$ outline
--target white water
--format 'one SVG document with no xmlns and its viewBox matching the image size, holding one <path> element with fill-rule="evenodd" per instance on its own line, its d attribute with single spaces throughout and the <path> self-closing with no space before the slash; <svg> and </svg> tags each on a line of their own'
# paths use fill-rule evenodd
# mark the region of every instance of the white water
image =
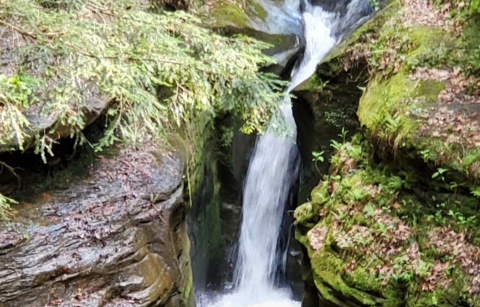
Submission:
<svg viewBox="0 0 480 307">
<path fill-rule="evenodd" d="M 286 99 L 285 104 L 282 108 L 286 124 L 291 132 L 286 136 L 278 136 L 269 128 L 266 133 L 258 138 L 247 174 L 243 198 L 243 212 L 239 245 L 239 253 L 235 271 L 235 287 L 233 293 L 218 297 L 200 297 L 198 305 L 202 307 L 300 307 L 300 302 L 292 301 L 289 289 L 280 289 L 275 286 L 275 273 L 278 267 L 283 267 L 285 259 L 279 258 L 278 243 L 284 211 L 284 207 L 296 172 L 295 157 L 298 151 L 295 143 L 296 135 L 296 127 L 292 112 L 290 99 Z M 321 59 L 327 54 L 336 43 L 336 39 L 330 36 L 330 30 L 337 19 L 335 14 L 325 12 L 319 7 L 308 6 L 303 14 L 304 30 L 306 41 L 306 48 L 304 56 L 301 62 L 292 72 L 292 80 L 288 93 L 312 75 Z M 269 127 L 274 127 L 279 124 L 273 120 Z"/>
</svg>

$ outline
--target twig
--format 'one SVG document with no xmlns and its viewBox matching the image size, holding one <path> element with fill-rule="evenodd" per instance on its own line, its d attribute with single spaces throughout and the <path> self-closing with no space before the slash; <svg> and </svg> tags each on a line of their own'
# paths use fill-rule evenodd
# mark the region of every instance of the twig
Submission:
<svg viewBox="0 0 480 307">
<path fill-rule="evenodd" d="M 162 215 L 162 212 L 156 207 L 154 202 L 151 202 L 152 207 L 153 207 L 158 214 L 163 223 L 168 226 L 168 224 L 165 220 Z"/>
<path fill-rule="evenodd" d="M 17 181 L 20 186 L 21 182 L 21 179 L 19 175 L 15 172 L 15 169 L 4 162 L 0 161 L 0 175 L 3 171 L 3 168 L 7 169 L 10 173 L 11 171 L 12 175 L 14 175 L 17 180 Z"/>
<path fill-rule="evenodd" d="M 38 38 L 38 35 L 32 32 L 28 32 L 23 30 L 20 28 L 2 20 L 0 20 L 0 24 L 2 24 L 5 26 L 9 27 L 13 30 L 25 36 L 27 36 L 31 38 L 36 39 Z M 39 35 L 48 37 L 52 37 L 64 34 L 64 32 L 46 32 L 44 33 L 39 33 Z"/>
<path fill-rule="evenodd" d="M 2 20 L 0 20 L 0 24 L 2 24 L 8 27 L 9 27 L 15 31 L 23 35 L 28 36 L 34 39 L 37 39 L 37 37 L 34 33 L 30 32 L 27 32 L 13 25 Z"/>
</svg>

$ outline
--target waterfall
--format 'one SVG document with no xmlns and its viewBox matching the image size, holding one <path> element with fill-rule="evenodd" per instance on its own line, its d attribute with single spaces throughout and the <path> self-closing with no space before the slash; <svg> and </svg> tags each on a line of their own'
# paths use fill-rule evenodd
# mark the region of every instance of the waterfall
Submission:
<svg viewBox="0 0 480 307">
<path fill-rule="evenodd" d="M 275 289 L 274 280 L 276 270 L 279 265 L 279 252 L 277 248 L 285 206 L 292 184 L 295 180 L 297 166 L 294 159 L 297 154 L 296 140 L 296 127 L 291 108 L 291 102 L 288 97 L 281 108 L 289 132 L 287 136 L 280 136 L 276 134 L 269 128 L 266 133 L 258 138 L 247 173 L 243 197 L 243 212 L 239 242 L 239 253 L 235 271 L 236 299 L 241 302 L 241 306 L 252 306 L 256 303 L 272 301 L 272 293 L 283 298 L 288 298 L 288 293 L 281 290 Z M 321 59 L 328 53 L 335 44 L 336 40 L 330 36 L 330 28 L 336 19 L 335 14 L 324 12 L 320 7 L 308 6 L 303 14 L 306 48 L 302 61 L 293 71 L 289 92 L 312 75 Z M 275 127 L 279 123 L 271 122 L 270 127 Z"/>
<path fill-rule="evenodd" d="M 274 133 L 274 128 L 280 124 L 273 119 L 265 134 L 258 137 L 256 145 L 252 155 L 245 183 L 243 198 L 243 211 L 239 241 L 238 258 L 235 269 L 235 279 L 233 293 L 214 298 L 200 298 L 199 306 L 206 307 L 300 307 L 300 302 L 293 301 L 289 290 L 280 288 L 275 285 L 275 274 L 278 267 L 282 267 L 286 257 L 279 257 L 278 243 L 284 211 L 284 207 L 291 189 L 291 185 L 295 180 L 297 166 L 294 158 L 297 153 L 296 140 L 296 126 L 292 112 L 290 100 L 287 96 L 281 108 L 290 133 L 285 136 L 280 136 Z M 334 47 L 337 41 L 336 35 L 332 34 L 332 29 L 337 29 L 342 22 L 339 14 L 324 11 L 320 6 L 316 6 L 306 3 L 302 17 L 305 41 L 305 51 L 301 59 L 294 68 L 291 75 L 291 84 L 286 92 L 289 93 L 313 74 L 317 65 L 326 54 Z"/>
</svg>

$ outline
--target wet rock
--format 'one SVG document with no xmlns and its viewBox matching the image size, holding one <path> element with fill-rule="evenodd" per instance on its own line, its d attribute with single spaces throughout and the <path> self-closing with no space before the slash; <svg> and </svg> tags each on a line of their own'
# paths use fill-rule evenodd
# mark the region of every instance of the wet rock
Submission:
<svg viewBox="0 0 480 307">
<path fill-rule="evenodd" d="M 5 307 L 16 306 L 187 306 L 193 303 L 191 299 L 192 280 L 189 259 L 189 240 L 187 236 L 183 198 L 183 161 L 177 152 L 161 152 L 155 147 L 149 144 L 119 150 L 111 157 L 100 157 L 88 167 L 89 176 L 82 180 L 71 178 L 67 188 L 61 191 L 31 195 L 15 209 L 19 212 L 12 221 L 0 226 L 0 305 Z"/>
</svg>

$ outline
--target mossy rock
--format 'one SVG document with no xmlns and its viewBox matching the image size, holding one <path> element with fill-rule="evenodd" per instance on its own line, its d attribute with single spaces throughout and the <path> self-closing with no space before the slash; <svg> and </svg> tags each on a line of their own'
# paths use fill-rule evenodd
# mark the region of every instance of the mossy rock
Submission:
<svg viewBox="0 0 480 307">
<path fill-rule="evenodd" d="M 473 250 L 480 250 L 479 216 L 478 209 L 480 192 L 478 185 L 480 166 L 480 141 L 476 144 L 477 134 L 473 128 L 469 137 L 464 131 L 469 124 L 476 129 L 475 115 L 480 114 L 480 95 L 474 93 L 478 79 L 467 75 L 470 55 L 480 40 L 480 19 L 473 17 L 465 23 L 462 35 L 456 37 L 445 27 L 414 23 L 403 23 L 400 1 L 392 1 L 388 9 L 358 30 L 358 34 L 335 49 L 302 89 L 307 91 L 324 93 L 326 81 L 339 76 L 346 67 L 351 71 L 355 64 L 369 70 L 367 87 L 359 86 L 363 91 L 357 114 L 363 129 L 363 138 L 356 136 L 352 142 L 334 143 L 337 154 L 331 158 L 330 172 L 312 192 L 309 202 L 296 210 L 296 238 L 303 244 L 308 255 L 304 270 L 312 273 L 319 300 L 319 306 L 380 306 L 384 307 L 457 306 L 480 306 L 475 270 L 465 263 L 480 264 L 477 256 L 464 252 L 463 244 Z M 366 43 L 370 58 L 363 58 L 361 62 L 351 62 L 351 47 L 365 47 Z M 465 118 L 465 123 L 458 125 L 461 118 Z M 366 38 L 373 38 L 371 43 Z"/>
<path fill-rule="evenodd" d="M 208 15 L 204 16 L 203 20 L 206 25 L 213 28 L 220 29 L 225 34 L 230 36 L 235 35 L 245 35 L 266 42 L 272 46 L 264 52 L 267 54 L 272 55 L 291 49 L 297 44 L 297 40 L 296 36 L 289 33 L 282 34 L 280 33 L 276 34 L 268 32 L 266 28 L 262 30 L 262 27 L 258 27 L 257 24 L 267 24 L 266 19 L 268 15 L 267 9 L 255 0 L 249 0 L 245 1 L 239 0 L 217 0 L 211 2 L 211 7 Z"/>
<path fill-rule="evenodd" d="M 230 26 L 238 28 L 243 28 L 247 27 L 248 18 L 247 14 L 242 7 L 241 4 L 234 1 L 221 0 L 219 1 L 215 1 L 211 10 L 210 14 L 211 20 L 210 24 L 215 27 L 223 27 Z"/>
<path fill-rule="evenodd" d="M 480 201 L 475 197 L 457 192 L 436 191 L 434 187 L 418 185 L 418 178 L 423 176 L 422 169 L 408 175 L 396 165 L 374 162 L 368 143 L 356 135 L 352 143 L 339 144 L 337 154 L 332 160 L 331 173 L 313 190 L 310 202 L 297 208 L 295 215 L 297 227 L 296 236 L 307 252 L 310 261 L 304 263 L 311 270 L 320 301 L 320 306 L 370 306 L 393 307 L 407 306 L 411 307 L 430 306 L 479 306 L 478 292 L 472 291 L 476 276 L 460 259 L 477 264 L 479 260 L 470 255 L 462 259 L 463 250 L 455 250 L 460 241 L 471 249 L 479 249 L 477 235 Z M 468 232 L 468 243 L 459 237 Z M 360 147 L 363 153 L 357 154 Z"/>
<path fill-rule="evenodd" d="M 359 104 L 358 115 L 361 124 L 367 128 L 379 150 L 397 157 L 414 160 L 419 159 L 427 161 L 431 168 L 430 176 L 439 168 L 447 169 L 448 182 L 455 182 L 467 185 L 476 183 L 480 177 L 480 151 L 476 135 L 478 119 L 476 115 L 480 109 L 480 96 L 471 89 L 476 87 L 477 78 L 466 75 L 470 53 L 474 50 L 470 41 L 476 42 L 480 40 L 479 32 L 480 22 L 479 18 L 471 18 L 465 26 L 463 36 L 456 37 L 442 28 L 422 25 L 402 26 L 389 21 L 379 31 L 378 43 L 372 53 L 385 51 L 380 46 L 394 36 L 403 38 L 404 49 L 398 51 L 396 68 L 390 68 L 390 73 L 383 71 L 374 71 Z"/>
</svg>

